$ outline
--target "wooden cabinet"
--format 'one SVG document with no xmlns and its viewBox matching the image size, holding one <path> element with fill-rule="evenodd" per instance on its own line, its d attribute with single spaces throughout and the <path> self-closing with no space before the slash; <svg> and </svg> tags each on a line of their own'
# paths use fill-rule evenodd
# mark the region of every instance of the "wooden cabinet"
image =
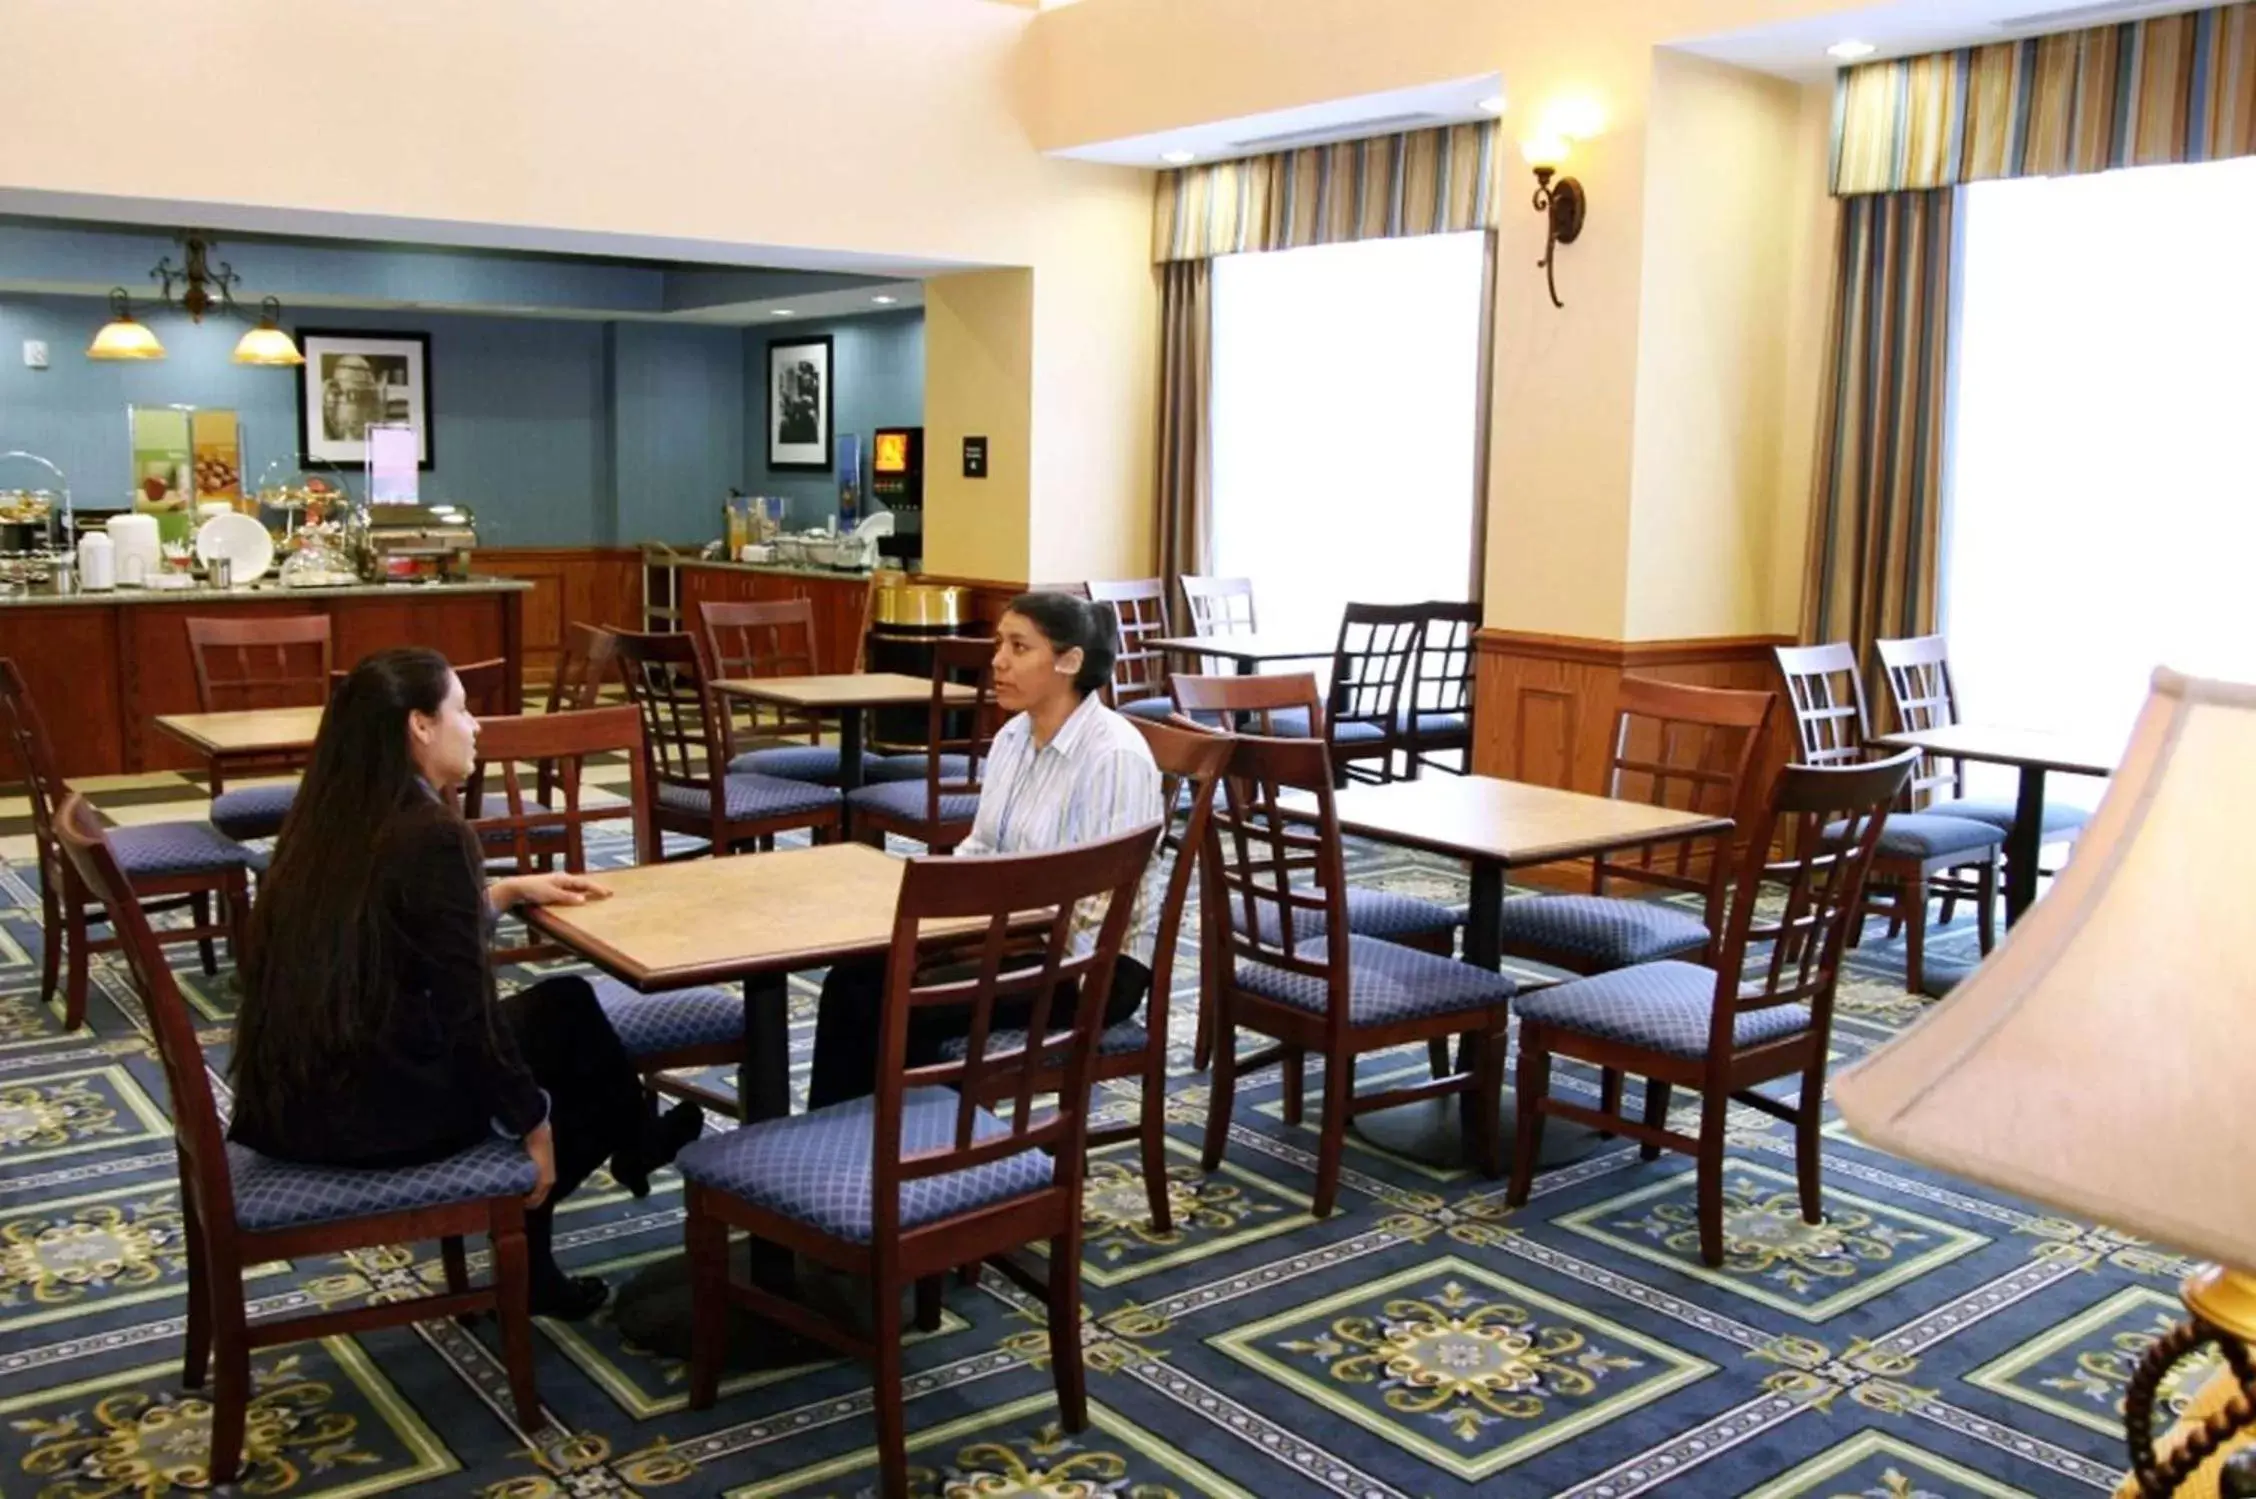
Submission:
<svg viewBox="0 0 2256 1499">
<path fill-rule="evenodd" d="M 812 607 L 817 665 L 822 672 L 850 672 L 856 667 L 869 587 L 867 577 L 757 570 L 744 567 L 689 564 L 680 568 L 680 594 L 687 629 L 703 631 L 701 608 L 706 602 L 807 600 Z"/>
<path fill-rule="evenodd" d="M 624 630 L 643 629 L 641 610 L 641 554 L 637 549 L 612 547 L 480 548 L 475 552 L 474 567 L 479 574 L 522 580 L 532 585 L 524 604 L 524 649 L 526 677 L 538 698 L 551 678 L 570 624 L 581 623 Z"/>
</svg>

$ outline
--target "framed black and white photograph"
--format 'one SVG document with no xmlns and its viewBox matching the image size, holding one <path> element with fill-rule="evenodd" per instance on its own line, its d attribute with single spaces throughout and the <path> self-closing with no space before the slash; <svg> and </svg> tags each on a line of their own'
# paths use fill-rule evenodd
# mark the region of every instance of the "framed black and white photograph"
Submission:
<svg viewBox="0 0 2256 1499">
<path fill-rule="evenodd" d="M 406 425 L 417 433 L 419 469 L 429 470 L 433 464 L 431 425 L 429 339 L 427 334 L 303 328 L 296 330 L 305 361 L 299 372 L 298 401 L 301 464 L 308 468 L 359 466 L 368 460 L 367 429 L 373 425 Z"/>
<path fill-rule="evenodd" d="M 828 335 L 768 343 L 768 408 L 767 465 L 771 470 L 826 472 L 833 466 L 832 431 L 832 338 Z"/>
</svg>

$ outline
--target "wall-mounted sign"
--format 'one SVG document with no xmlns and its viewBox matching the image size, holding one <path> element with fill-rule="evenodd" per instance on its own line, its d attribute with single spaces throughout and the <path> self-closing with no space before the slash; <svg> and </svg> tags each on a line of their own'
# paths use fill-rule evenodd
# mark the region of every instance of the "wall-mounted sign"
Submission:
<svg viewBox="0 0 2256 1499">
<path fill-rule="evenodd" d="M 988 456 L 988 439 L 984 436 L 966 436 L 963 441 L 963 477 L 967 479 L 983 479 L 987 476 Z"/>
</svg>

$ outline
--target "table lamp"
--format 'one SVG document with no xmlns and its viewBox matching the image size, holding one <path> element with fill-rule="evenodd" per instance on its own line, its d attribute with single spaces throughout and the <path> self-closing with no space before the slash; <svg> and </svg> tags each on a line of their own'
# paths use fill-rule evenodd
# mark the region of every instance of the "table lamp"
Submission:
<svg viewBox="0 0 2256 1499">
<path fill-rule="evenodd" d="M 2256 686 L 2197 679 L 2159 670 L 2117 773 L 2065 870 L 1992 956 L 1925 1019 L 1835 1081 L 1834 1098 L 1849 1127 L 1873 1145 L 2215 1261 L 2181 1288 L 2191 1319 L 2161 1339 L 2138 1367 L 2125 1402 L 2133 1475 L 2147 1499 L 2171 1494 L 2256 1412 L 2256 1149 L 2238 1129 L 2239 1109 L 2256 1096 L 2256 1048 L 2248 1034 L 2256 1008 L 2256 965 L 2247 946 L 2256 873 Z M 2154 1453 L 2151 1424 L 2155 1391 L 2177 1360 L 2210 1343 L 2220 1344 L 2237 1390 L 2162 1459 Z M 2245 1454 L 2235 1454 L 2224 1492 L 2256 1475 Z"/>
</svg>

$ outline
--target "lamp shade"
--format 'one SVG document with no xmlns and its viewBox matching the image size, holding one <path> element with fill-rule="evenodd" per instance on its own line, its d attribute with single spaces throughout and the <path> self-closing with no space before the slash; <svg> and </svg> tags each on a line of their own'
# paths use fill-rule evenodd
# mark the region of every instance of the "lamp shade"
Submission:
<svg viewBox="0 0 2256 1499">
<path fill-rule="evenodd" d="M 99 360 L 156 360 L 165 358 L 165 350 L 155 334 L 139 321 L 126 317 L 111 320 L 100 328 L 86 351 L 88 358 Z"/>
<path fill-rule="evenodd" d="M 2256 878 L 2256 687 L 2158 672 L 2125 755 L 2071 862 L 1996 952 L 1923 1021 L 1835 1081 L 1833 1096 L 1846 1122 L 1868 1143 L 2237 1268 L 2256 1268 L 2256 1148 L 2239 1112 L 2256 1093 L 2256 1046 L 2249 1042 L 2256 997 L 2249 914 Z"/>
<path fill-rule="evenodd" d="M 263 366 L 298 366 L 304 364 L 304 358 L 289 334 L 268 321 L 245 332 L 235 348 L 232 358 L 234 363 Z"/>
</svg>

